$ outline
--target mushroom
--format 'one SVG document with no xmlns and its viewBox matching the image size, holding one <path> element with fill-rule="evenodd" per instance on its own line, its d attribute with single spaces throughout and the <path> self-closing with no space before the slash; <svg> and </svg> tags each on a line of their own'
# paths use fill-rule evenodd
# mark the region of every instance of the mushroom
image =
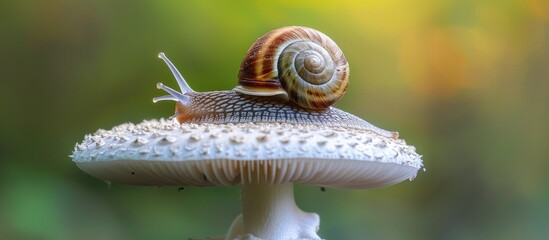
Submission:
<svg viewBox="0 0 549 240">
<path fill-rule="evenodd" d="M 239 235 L 247 234 L 266 239 L 318 239 L 319 215 L 301 211 L 294 202 L 293 183 L 349 189 L 382 187 L 413 178 L 422 165 L 420 157 L 412 146 L 406 145 L 405 140 L 383 137 L 371 131 L 339 127 L 317 126 L 309 124 L 276 123 L 180 124 L 174 121 L 160 119 L 147 121 L 137 124 L 126 123 L 109 130 L 100 130 L 85 137 L 84 141 L 75 147 L 73 158 L 78 167 L 95 177 L 108 181 L 135 185 L 214 186 L 228 186 L 241 183 L 242 213 L 235 221 L 227 239 L 232 239 Z"/>
<path fill-rule="evenodd" d="M 163 59 L 175 76 L 182 92 L 178 92 L 160 83 L 156 86 L 171 94 L 155 98 L 154 101 L 167 100 L 176 100 L 176 114 L 169 120 L 147 120 L 138 124 L 126 123 L 107 130 L 101 130 L 86 136 L 82 142 L 76 145 L 71 158 L 80 169 L 93 176 L 111 182 L 139 185 L 172 186 L 227 186 L 241 184 L 242 213 L 233 222 L 225 239 L 318 239 L 319 217 L 316 213 L 308 213 L 299 209 L 294 200 L 293 183 L 318 186 L 351 189 L 360 189 L 387 186 L 415 177 L 422 164 L 421 156 L 394 132 L 383 130 L 353 115 L 329 106 L 323 109 L 307 109 L 300 105 L 288 101 L 288 97 L 275 99 L 263 96 L 247 96 L 238 92 L 239 87 L 253 93 L 250 88 L 256 86 L 248 82 L 242 83 L 235 90 L 200 93 L 192 90 L 177 70 L 164 54 L 160 52 L 159 57 Z M 348 66 L 343 66 L 338 70 L 344 78 L 348 77 Z M 339 63 L 346 64 L 341 58 Z"/>
</svg>

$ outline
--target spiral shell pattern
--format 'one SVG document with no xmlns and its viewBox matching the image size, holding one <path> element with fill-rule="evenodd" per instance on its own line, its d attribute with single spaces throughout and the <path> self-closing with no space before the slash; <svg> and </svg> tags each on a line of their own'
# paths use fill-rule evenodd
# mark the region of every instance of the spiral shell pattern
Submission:
<svg viewBox="0 0 549 240">
<path fill-rule="evenodd" d="M 325 109 L 332 105 L 342 97 L 348 86 L 349 66 L 340 48 L 326 35 L 316 30 L 310 28 L 294 26 L 277 29 L 268 33 L 257 40 L 248 51 L 241 65 L 238 77 L 239 79 L 238 85 L 234 90 L 245 95 L 262 96 L 280 96 L 291 101 L 304 108 L 316 110 Z"/>
</svg>

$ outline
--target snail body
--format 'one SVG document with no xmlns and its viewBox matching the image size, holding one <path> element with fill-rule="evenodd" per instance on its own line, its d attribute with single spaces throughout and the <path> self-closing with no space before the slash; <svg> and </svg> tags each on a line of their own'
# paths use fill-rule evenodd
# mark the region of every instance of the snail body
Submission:
<svg viewBox="0 0 549 240">
<path fill-rule="evenodd" d="M 257 40 L 248 51 L 240 67 L 238 85 L 232 90 L 226 91 L 196 92 L 191 89 L 177 69 L 163 53 L 158 54 L 160 59 L 164 60 L 174 75 L 180 87 L 181 93 L 158 82 L 157 88 L 164 90 L 170 94 L 154 98 L 153 101 L 170 100 L 176 101 L 176 114 L 172 117 L 181 123 L 229 123 L 252 122 L 274 122 L 301 123 L 350 127 L 370 130 L 387 137 L 398 138 L 398 133 L 381 129 L 353 115 L 330 106 L 342 97 L 348 85 L 349 67 L 342 52 L 329 37 L 313 29 L 301 27 L 286 27 L 269 32 Z"/>
<path fill-rule="evenodd" d="M 327 126 L 337 126 L 371 130 L 385 136 L 393 138 L 397 138 L 398 133 L 385 130 L 378 127 L 342 110 L 332 107 L 319 111 L 313 111 L 305 109 L 297 105 L 269 98 L 243 95 L 233 90 L 228 91 L 194 92 L 187 95 L 191 100 L 190 104 L 186 105 L 176 102 L 176 113 L 173 117 L 180 123 L 220 123 L 265 122 L 281 122 L 301 124 L 319 124 Z"/>
</svg>

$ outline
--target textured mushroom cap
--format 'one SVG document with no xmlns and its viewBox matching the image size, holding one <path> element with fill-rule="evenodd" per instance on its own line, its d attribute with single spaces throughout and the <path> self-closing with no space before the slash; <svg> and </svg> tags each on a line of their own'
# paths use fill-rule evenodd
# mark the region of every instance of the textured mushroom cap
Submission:
<svg viewBox="0 0 549 240">
<path fill-rule="evenodd" d="M 276 183 L 290 182 L 344 188 L 365 188 L 385 186 L 414 178 L 422 164 L 421 156 L 416 153 L 413 146 L 406 145 L 405 140 L 388 138 L 367 130 L 323 126 L 306 124 L 267 123 L 210 124 L 181 124 L 163 119 L 147 121 L 137 124 L 126 123 L 115 127 L 111 130 L 98 130 L 95 134 L 87 135 L 82 143 L 76 145 L 72 157 L 74 162 L 84 171 L 100 179 L 121 183 L 143 185 L 190 185 L 201 186 L 232 185 L 260 178 Z"/>
</svg>

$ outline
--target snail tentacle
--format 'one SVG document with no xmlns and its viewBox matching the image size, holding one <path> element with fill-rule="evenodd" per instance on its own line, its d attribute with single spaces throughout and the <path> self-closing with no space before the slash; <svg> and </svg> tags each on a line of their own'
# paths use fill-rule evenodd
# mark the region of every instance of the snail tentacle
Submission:
<svg viewBox="0 0 549 240">
<path fill-rule="evenodd" d="M 171 95 L 165 95 L 163 96 L 155 97 L 153 98 L 153 102 L 156 103 L 160 101 L 170 100 L 171 101 L 179 101 L 179 99 Z"/>
<path fill-rule="evenodd" d="M 189 97 L 184 95 L 184 93 L 177 92 L 177 91 L 161 83 L 157 83 L 157 88 L 165 91 L 171 95 L 168 95 L 172 98 L 168 98 L 168 96 L 164 96 L 153 98 L 153 102 L 155 102 L 165 100 L 172 100 L 181 102 L 184 105 L 189 105 L 190 101 Z"/>
<path fill-rule="evenodd" d="M 187 96 L 185 94 L 194 92 L 187 83 L 181 74 L 164 53 L 160 52 L 157 56 L 165 62 L 173 74 L 181 90 L 181 93 L 161 83 L 157 83 L 157 88 L 165 91 L 170 94 L 168 95 L 153 98 L 153 102 L 168 100 L 177 101 L 186 106 L 190 105 L 190 98 Z"/>
<path fill-rule="evenodd" d="M 163 52 L 158 53 L 158 57 L 164 61 L 167 65 L 173 74 L 181 90 L 181 93 L 184 94 L 188 92 L 194 92 L 187 83 L 181 74 L 168 58 Z"/>
</svg>

